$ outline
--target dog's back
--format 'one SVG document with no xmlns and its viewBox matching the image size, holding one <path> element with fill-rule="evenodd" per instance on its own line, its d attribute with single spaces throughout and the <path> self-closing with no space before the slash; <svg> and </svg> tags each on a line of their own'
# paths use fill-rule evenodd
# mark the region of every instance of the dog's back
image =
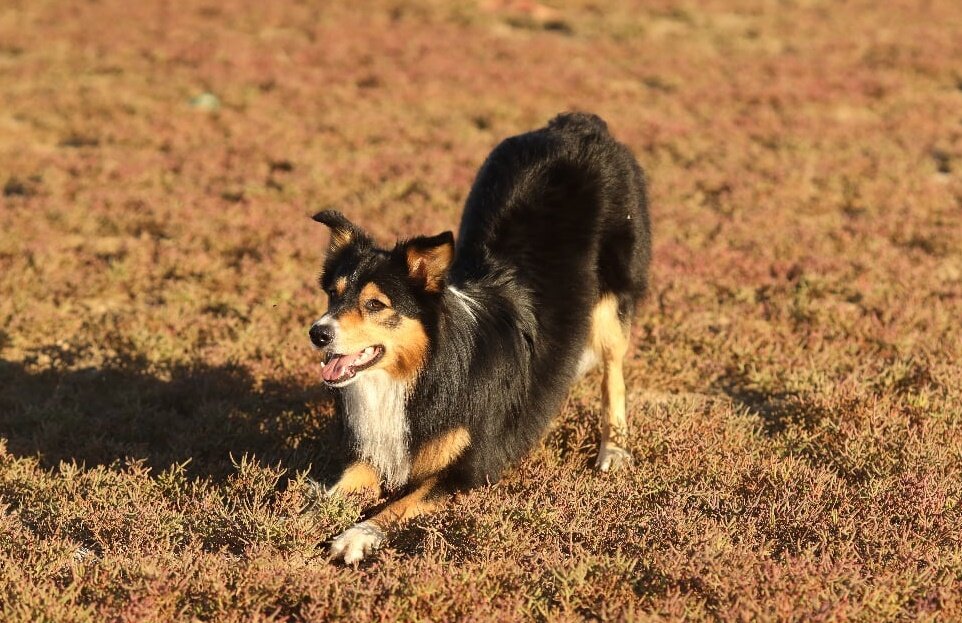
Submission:
<svg viewBox="0 0 962 623">
<path fill-rule="evenodd" d="M 650 229 L 644 174 L 627 147 L 614 140 L 602 119 L 592 114 L 572 113 L 557 116 L 545 128 L 506 139 L 492 152 L 480 170 L 466 203 L 458 238 L 458 250 L 451 272 L 453 280 L 476 277 L 491 269 L 510 267 L 538 299 L 551 300 L 562 291 L 571 305 L 580 307 L 571 297 L 591 302 L 606 291 L 624 296 L 625 313 L 646 292 L 650 248 Z"/>
<path fill-rule="evenodd" d="M 650 228 L 644 175 L 630 151 L 611 137 L 604 121 L 592 114 L 565 114 L 557 117 L 544 128 L 504 140 L 490 155 L 479 172 L 466 203 L 459 234 L 457 252 L 450 274 L 454 284 L 497 279 L 502 285 L 504 303 L 513 307 L 512 314 L 531 357 L 525 366 L 525 396 L 518 396 L 519 413 L 506 412 L 498 442 L 505 455 L 522 454 L 541 434 L 560 408 L 569 387 L 586 362 L 599 361 L 605 365 L 606 412 L 604 430 L 611 432 L 610 446 L 625 427 L 623 402 L 624 392 L 619 364 L 627 348 L 629 326 L 636 302 L 646 292 L 650 247 Z M 492 459 L 503 452 L 491 452 Z"/>
</svg>

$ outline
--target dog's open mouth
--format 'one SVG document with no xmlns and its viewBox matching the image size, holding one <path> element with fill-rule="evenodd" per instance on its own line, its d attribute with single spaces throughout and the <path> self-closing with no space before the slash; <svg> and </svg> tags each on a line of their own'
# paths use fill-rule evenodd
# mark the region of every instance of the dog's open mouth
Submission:
<svg viewBox="0 0 962 623">
<path fill-rule="evenodd" d="M 325 358 L 325 362 L 322 372 L 322 376 L 325 382 L 330 385 L 338 385 L 353 378 L 357 373 L 370 367 L 376 363 L 383 357 L 384 347 L 380 345 L 366 347 L 359 352 L 347 354 L 329 353 Z"/>
</svg>

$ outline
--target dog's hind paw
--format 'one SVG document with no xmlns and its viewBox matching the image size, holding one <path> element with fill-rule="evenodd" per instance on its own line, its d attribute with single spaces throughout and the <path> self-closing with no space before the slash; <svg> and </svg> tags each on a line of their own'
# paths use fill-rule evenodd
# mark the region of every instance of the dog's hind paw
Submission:
<svg viewBox="0 0 962 623">
<path fill-rule="evenodd" d="M 616 471 L 623 468 L 629 467 L 633 461 L 632 455 L 627 451 L 611 443 L 603 443 L 601 447 L 595 464 L 595 468 L 602 472 Z"/>
<path fill-rule="evenodd" d="M 334 539 L 330 547 L 330 555 L 332 560 L 342 560 L 347 564 L 354 564 L 371 554 L 383 543 L 386 538 L 385 532 L 375 524 L 369 521 L 364 521 L 353 526 Z"/>
</svg>

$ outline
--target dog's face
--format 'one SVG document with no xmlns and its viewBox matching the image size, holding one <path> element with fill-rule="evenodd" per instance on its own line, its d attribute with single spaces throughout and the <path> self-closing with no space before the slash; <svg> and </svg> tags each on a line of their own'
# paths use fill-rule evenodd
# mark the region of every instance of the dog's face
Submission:
<svg viewBox="0 0 962 623">
<path fill-rule="evenodd" d="M 328 297 L 328 311 L 312 325 L 309 333 L 312 344 L 324 354 L 323 380 L 331 387 L 344 387 L 355 381 L 368 370 L 382 369 L 399 381 L 408 381 L 415 377 L 423 365 L 429 344 L 427 325 L 444 285 L 444 279 L 453 255 L 453 235 L 449 232 L 431 237 L 421 237 L 399 243 L 391 250 L 379 248 L 369 236 L 336 211 L 325 211 L 313 216 L 316 221 L 326 224 L 331 230 L 331 241 L 319 283 Z"/>
</svg>

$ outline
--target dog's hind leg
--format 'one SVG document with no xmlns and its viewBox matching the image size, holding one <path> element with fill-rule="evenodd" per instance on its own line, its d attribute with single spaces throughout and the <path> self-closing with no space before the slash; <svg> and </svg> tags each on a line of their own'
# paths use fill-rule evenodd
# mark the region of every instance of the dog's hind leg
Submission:
<svg viewBox="0 0 962 623">
<path fill-rule="evenodd" d="M 606 294 L 599 301 L 592 312 L 591 325 L 591 347 L 599 357 L 603 367 L 601 441 L 595 467 L 604 472 L 617 469 L 631 463 L 632 457 L 625 448 L 628 432 L 626 413 L 626 391 L 623 370 L 623 362 L 628 349 L 630 326 L 630 318 L 620 318 L 618 298 L 611 294 Z"/>
</svg>

